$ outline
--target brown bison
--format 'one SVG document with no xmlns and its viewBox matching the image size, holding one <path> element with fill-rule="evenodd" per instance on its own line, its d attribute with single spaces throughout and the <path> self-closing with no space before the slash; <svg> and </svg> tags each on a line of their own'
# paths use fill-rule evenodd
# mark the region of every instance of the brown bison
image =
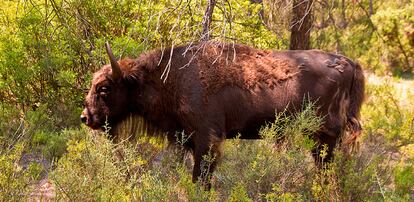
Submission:
<svg viewBox="0 0 414 202">
<path fill-rule="evenodd" d="M 208 169 L 207 180 L 213 171 L 220 156 L 220 146 L 226 138 L 232 138 L 239 134 L 242 139 L 260 139 L 258 132 L 263 123 L 274 121 L 276 112 L 286 111 L 294 113 L 301 109 L 305 98 L 316 103 L 318 116 L 324 117 L 324 123 L 314 137 L 319 143 L 313 154 L 317 162 L 321 160 L 317 152 L 322 145 L 328 145 L 328 154 L 324 160 L 331 159 L 333 149 L 346 131 L 357 137 L 362 130 L 358 120 L 361 106 L 364 96 L 364 76 L 360 65 L 343 56 L 316 50 L 292 51 L 270 51 L 254 49 L 244 45 L 212 42 L 181 46 L 166 50 L 157 50 L 143 54 L 137 59 L 116 60 L 108 44 L 106 46 L 111 64 L 104 66 L 94 74 L 91 87 L 85 101 L 81 119 L 85 124 L 94 129 L 101 129 L 106 123 L 113 127 L 131 114 L 140 116 L 166 134 L 171 143 L 176 140 L 175 134 L 178 130 L 192 135 L 185 144 L 186 148 L 192 152 L 194 159 L 193 182 L 202 176 L 206 165 L 202 157 L 210 152 L 216 157 Z"/>
</svg>

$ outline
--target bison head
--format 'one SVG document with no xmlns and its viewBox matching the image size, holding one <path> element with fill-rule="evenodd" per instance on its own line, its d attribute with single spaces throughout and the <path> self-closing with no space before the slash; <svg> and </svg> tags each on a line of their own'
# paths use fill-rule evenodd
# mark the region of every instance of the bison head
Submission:
<svg viewBox="0 0 414 202">
<path fill-rule="evenodd" d="M 92 84 L 84 102 L 84 109 L 80 117 L 81 121 L 93 129 L 103 129 L 106 124 L 113 125 L 120 121 L 129 111 L 129 103 L 128 99 L 130 86 L 125 81 L 122 69 L 124 67 L 117 62 L 108 43 L 106 43 L 106 49 L 110 59 L 111 64 L 103 66 L 102 68 L 93 75 Z"/>
</svg>

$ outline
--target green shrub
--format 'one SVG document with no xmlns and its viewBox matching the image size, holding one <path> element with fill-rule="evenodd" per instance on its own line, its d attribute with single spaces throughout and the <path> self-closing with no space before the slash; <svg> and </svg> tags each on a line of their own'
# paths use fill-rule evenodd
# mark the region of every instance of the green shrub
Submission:
<svg viewBox="0 0 414 202">
<path fill-rule="evenodd" d="M 29 198 L 30 194 L 33 189 L 33 184 L 40 178 L 40 174 L 45 169 L 40 165 L 36 163 L 30 163 L 28 168 L 23 168 L 19 163 L 23 155 L 24 147 L 25 143 L 21 142 L 16 143 L 13 147 L 6 151 L 2 151 L 0 154 L 0 199 L 4 201 L 20 201 L 25 198 Z"/>
<path fill-rule="evenodd" d="M 249 198 L 249 197 L 247 193 L 246 189 L 243 185 L 239 184 L 236 184 L 232 189 L 227 200 L 229 202 L 253 202 L 253 200 Z"/>
<path fill-rule="evenodd" d="M 398 76 L 405 72 L 412 72 L 414 61 L 414 51 L 413 53 L 414 43 L 410 42 L 414 39 L 414 35 L 409 35 L 405 33 L 408 29 L 413 29 L 414 23 L 414 4 L 410 4 L 402 7 L 394 2 L 391 2 L 386 9 L 380 10 L 372 17 L 373 21 L 377 27 L 377 29 L 379 36 L 373 48 L 377 48 L 376 45 L 382 46 L 380 59 L 384 62 L 390 72 Z"/>
<path fill-rule="evenodd" d="M 224 145 L 224 158 L 213 176 L 213 190 L 207 191 L 198 183 L 193 183 L 191 179 L 191 165 L 187 165 L 180 148 L 161 148 L 159 143 L 151 141 L 147 138 L 138 138 L 134 144 L 126 142 L 115 144 L 104 138 L 105 135 L 93 133 L 79 140 L 69 140 L 67 153 L 57 163 L 51 177 L 57 189 L 57 198 L 76 200 L 123 200 L 160 201 L 164 200 L 175 201 L 252 201 L 266 200 L 271 201 L 303 201 L 314 200 L 325 201 L 329 200 L 350 201 L 405 200 L 412 185 L 410 178 L 411 163 L 401 166 L 387 156 L 387 147 L 378 147 L 378 142 L 384 141 L 385 136 L 372 136 L 373 127 L 388 127 L 384 125 L 367 125 L 367 133 L 357 153 L 351 154 L 336 151 L 334 161 L 328 164 L 326 170 L 318 170 L 314 165 L 314 161 L 310 154 L 315 144 L 309 136 L 318 129 L 322 119 L 316 116 L 311 105 L 293 117 L 278 115 L 274 124 L 270 123 L 262 128 L 261 133 L 263 139 L 253 141 L 236 139 L 227 141 Z M 68 131 L 68 133 L 90 133 L 86 131 Z M 366 108 L 371 105 L 369 99 Z M 378 107 L 378 103 L 371 103 Z M 79 135 L 66 135 L 75 137 Z"/>
<path fill-rule="evenodd" d="M 311 104 L 301 112 L 294 117 L 285 116 L 283 113 L 276 116 L 276 123 L 271 123 L 262 128 L 261 133 L 263 140 L 252 141 L 240 140 L 227 141 L 224 146 L 224 158 L 215 175 L 217 179 L 217 189 L 226 193 L 232 192 L 233 186 L 242 186 L 246 188 L 248 196 L 255 201 L 271 197 L 272 192 L 278 196 L 283 195 L 287 197 L 295 195 L 303 195 L 304 198 L 309 198 L 309 183 L 314 175 L 315 169 L 311 155 L 311 150 L 316 144 L 307 136 L 314 133 L 320 126 L 322 119 L 316 116 Z M 275 185 L 279 188 L 275 193 Z"/>
<path fill-rule="evenodd" d="M 190 174 L 188 169 L 176 161 L 176 152 L 171 152 L 163 153 L 157 145 L 152 145 L 148 142 L 144 142 L 137 144 L 133 144 L 125 143 L 116 145 L 112 143 L 103 136 L 95 134 L 79 141 L 70 140 L 68 143 L 68 153 L 58 161 L 56 169 L 51 173 L 51 178 L 56 186 L 58 198 L 74 200 L 122 200 L 159 201 L 176 199 L 177 200 L 184 197 L 192 201 L 204 201 L 209 200 L 214 201 L 215 195 L 213 191 L 208 192 L 201 186 L 192 183 Z"/>
</svg>

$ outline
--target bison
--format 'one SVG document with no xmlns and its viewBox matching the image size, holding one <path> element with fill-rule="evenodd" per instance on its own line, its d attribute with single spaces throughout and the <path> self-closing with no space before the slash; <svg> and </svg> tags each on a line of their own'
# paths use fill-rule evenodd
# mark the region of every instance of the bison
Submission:
<svg viewBox="0 0 414 202">
<path fill-rule="evenodd" d="M 140 116 L 165 134 L 170 142 L 176 141 L 175 133 L 179 130 L 191 135 L 185 146 L 194 156 L 193 181 L 197 181 L 202 176 L 206 165 L 203 161 L 203 155 L 211 153 L 215 157 L 208 170 L 207 177 L 213 172 L 220 157 L 220 146 L 226 138 L 232 138 L 240 134 L 240 139 L 260 139 L 258 132 L 262 125 L 275 119 L 275 113 L 283 111 L 294 113 L 301 109 L 305 98 L 316 103 L 317 114 L 323 118 L 323 124 L 313 137 L 318 144 L 312 153 L 317 163 L 321 161 L 318 152 L 324 144 L 328 146 L 328 153 L 324 160 L 329 161 L 332 157 L 333 149 L 346 132 L 356 137 L 362 130 L 359 120 L 359 113 L 364 97 L 364 76 L 360 65 L 341 55 L 315 50 L 273 51 L 255 49 L 245 45 L 215 42 L 204 42 L 144 53 L 136 59 L 124 59 L 117 61 L 107 42 L 106 49 L 111 63 L 104 66 L 93 75 L 92 84 L 84 102 L 84 108 L 80 120 L 93 129 L 102 129 L 104 125 L 115 126 L 131 114 Z"/>
</svg>

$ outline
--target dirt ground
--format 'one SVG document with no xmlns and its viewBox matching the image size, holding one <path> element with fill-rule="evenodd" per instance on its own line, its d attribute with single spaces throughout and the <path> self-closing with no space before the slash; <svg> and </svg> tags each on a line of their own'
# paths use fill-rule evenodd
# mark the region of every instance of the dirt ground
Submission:
<svg viewBox="0 0 414 202">
<path fill-rule="evenodd" d="M 414 78 L 411 76 L 406 76 L 406 78 L 394 78 L 390 76 L 378 76 L 374 74 L 370 73 L 366 73 L 366 83 L 372 85 L 385 85 L 392 86 L 395 88 L 396 92 L 396 96 L 400 98 L 400 104 L 402 105 L 406 105 L 409 103 L 404 101 L 406 100 L 413 99 L 414 97 Z"/>
</svg>

